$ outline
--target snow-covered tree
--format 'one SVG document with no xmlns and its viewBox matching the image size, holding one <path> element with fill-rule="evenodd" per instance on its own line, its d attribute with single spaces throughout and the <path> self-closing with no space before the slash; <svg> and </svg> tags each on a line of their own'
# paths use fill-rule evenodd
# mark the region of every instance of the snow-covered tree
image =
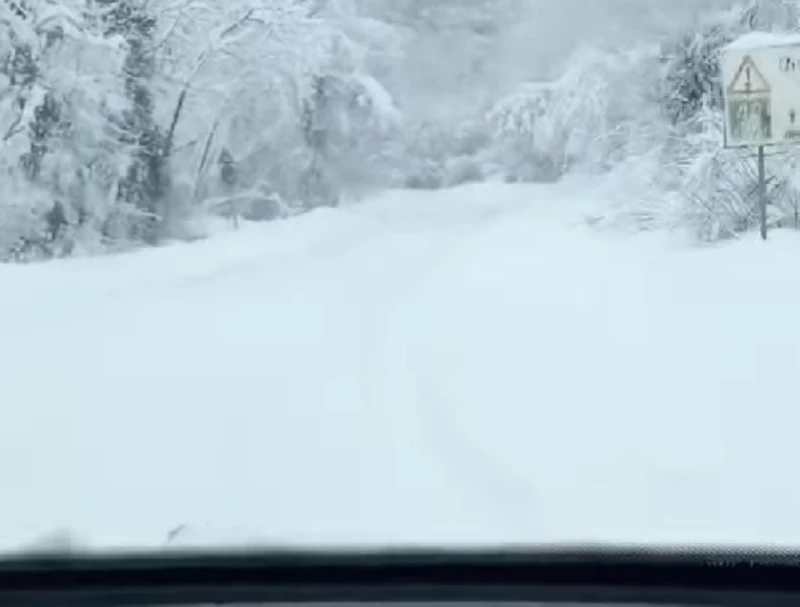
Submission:
<svg viewBox="0 0 800 607">
<path fill-rule="evenodd" d="M 219 26 L 207 36 L 208 45 L 198 50 L 197 60 L 173 67 L 174 78 L 186 81 L 186 105 L 176 132 L 176 147 L 181 156 L 181 180 L 190 186 L 193 201 L 225 206 L 225 191 L 214 165 L 223 149 L 228 151 L 238 170 L 237 190 L 241 196 L 251 191 L 253 200 L 270 193 L 300 208 L 332 203 L 347 184 L 348 168 L 359 165 L 352 157 L 373 153 L 369 143 L 391 128 L 396 117 L 389 93 L 365 71 L 366 57 L 362 46 L 343 31 L 342 23 L 349 23 L 341 5 L 333 15 L 331 5 L 283 0 L 253 0 L 220 5 Z"/>
<path fill-rule="evenodd" d="M 168 173 L 164 134 L 156 120 L 154 82 L 156 74 L 156 36 L 157 21 L 145 0 L 91 0 L 99 14 L 104 33 L 107 37 L 119 37 L 124 40 L 126 53 L 123 68 L 123 75 L 126 104 L 118 116 L 110 116 L 120 143 L 128 153 L 128 165 L 118 187 L 118 201 L 121 209 L 126 209 L 128 238 L 154 244 L 159 238 L 159 220 L 163 213 L 161 207 L 168 190 Z"/>
<path fill-rule="evenodd" d="M 2 197 L 0 204 L 0 248 L 5 257 L 34 258 L 65 254 L 92 237 L 94 220 L 107 214 L 107 191 L 114 179 L 115 154 L 109 143 L 102 118 L 105 108 L 116 103 L 120 89 L 117 74 L 121 55 L 118 42 L 105 40 L 86 17 L 81 0 L 54 2 L 35 0 L 17 3 L 4 0 L 0 5 L 0 55 L 4 93 L 0 99 L 0 120 L 5 142 L 0 157 Z"/>
<path fill-rule="evenodd" d="M 649 45 L 623 52 L 578 51 L 572 56 L 569 67 L 557 81 L 525 84 L 511 94 L 499 100 L 489 111 L 487 120 L 498 162 L 510 178 L 535 181 L 557 179 L 570 170 L 607 170 L 631 154 L 639 153 L 653 143 L 655 137 L 654 94 L 658 66 L 656 50 Z"/>
</svg>

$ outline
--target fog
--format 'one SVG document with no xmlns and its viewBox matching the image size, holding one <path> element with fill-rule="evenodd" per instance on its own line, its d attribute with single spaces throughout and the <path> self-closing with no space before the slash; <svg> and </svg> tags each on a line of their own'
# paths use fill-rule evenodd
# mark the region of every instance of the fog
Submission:
<svg viewBox="0 0 800 607">
<path fill-rule="evenodd" d="M 396 98 L 417 115 L 428 115 L 434 120 L 445 120 L 450 116 L 472 112 L 481 99 L 496 99 L 497 95 L 511 93 L 522 81 L 555 79 L 563 72 L 574 51 L 580 47 L 619 49 L 644 41 L 658 42 L 662 37 L 688 31 L 705 11 L 728 8 L 736 3 L 731 0 L 519 0 L 507 0 L 509 19 L 501 35 L 494 38 L 494 50 L 476 49 L 472 38 L 455 42 L 440 35 L 418 38 L 403 50 L 404 58 L 390 68 L 394 75 L 386 80 Z"/>
<path fill-rule="evenodd" d="M 711 9 L 725 9 L 737 3 L 733 0 L 529 0 L 529 12 L 525 20 L 519 23 L 512 36 L 519 49 L 527 47 L 526 58 L 539 77 L 552 76 L 573 49 L 581 45 L 619 46 L 650 37 L 654 39 L 659 36 L 684 27 L 697 20 L 702 13 Z"/>
</svg>

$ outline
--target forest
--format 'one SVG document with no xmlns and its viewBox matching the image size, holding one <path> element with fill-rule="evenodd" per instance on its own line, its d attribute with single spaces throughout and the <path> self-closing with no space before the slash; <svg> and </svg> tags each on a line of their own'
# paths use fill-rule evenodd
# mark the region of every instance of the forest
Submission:
<svg viewBox="0 0 800 607">
<path fill-rule="evenodd" d="M 800 0 L 683 0 L 679 2 L 503 0 L 0 0 L 0 259 L 6 262 L 29 262 L 69 256 L 102 254 L 207 237 L 219 222 L 235 227 L 242 221 L 286 220 L 319 207 L 334 207 L 386 188 L 434 189 L 487 180 L 538 182 L 588 176 L 607 187 L 607 205 L 587 222 L 638 229 L 689 229 L 701 242 L 732 238 L 756 226 L 755 167 L 749 155 L 723 148 L 719 49 L 749 31 L 797 31 L 800 27 Z M 797 227 L 797 152 L 785 149 L 767 159 L 771 225 Z"/>
</svg>

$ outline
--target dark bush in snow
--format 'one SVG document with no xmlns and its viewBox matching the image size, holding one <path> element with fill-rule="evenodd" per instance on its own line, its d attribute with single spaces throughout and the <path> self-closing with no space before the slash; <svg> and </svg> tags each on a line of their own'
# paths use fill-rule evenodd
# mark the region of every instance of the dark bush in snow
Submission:
<svg viewBox="0 0 800 607">
<path fill-rule="evenodd" d="M 423 159 L 410 173 L 406 179 L 405 186 L 411 189 L 416 189 L 429 190 L 438 189 L 444 186 L 443 167 L 432 159 Z"/>
<path fill-rule="evenodd" d="M 445 178 L 445 186 L 450 187 L 470 183 L 479 182 L 484 180 L 486 175 L 479 159 L 472 156 L 458 156 L 448 160 L 444 168 Z"/>
<path fill-rule="evenodd" d="M 713 108 L 722 108 L 722 89 L 720 80 L 719 65 L 720 50 L 736 36 L 720 24 L 704 27 L 701 31 L 687 33 L 677 42 L 666 46 L 664 53 L 667 63 L 667 71 L 663 84 L 662 106 L 667 118 L 675 125 L 683 123 L 690 119 L 706 104 Z"/>
<path fill-rule="evenodd" d="M 401 175 L 398 185 L 415 189 L 436 189 L 484 179 L 490 169 L 485 151 L 489 145 L 489 137 L 483 123 L 464 116 L 453 116 L 450 120 L 437 123 L 432 121 L 422 121 L 406 128 L 403 144 L 395 163 Z"/>
</svg>

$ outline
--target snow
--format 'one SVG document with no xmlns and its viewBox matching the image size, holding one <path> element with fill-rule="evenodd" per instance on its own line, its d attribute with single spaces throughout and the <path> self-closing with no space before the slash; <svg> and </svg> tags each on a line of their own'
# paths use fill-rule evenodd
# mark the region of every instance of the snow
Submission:
<svg viewBox="0 0 800 607">
<path fill-rule="evenodd" d="M 388 91 L 374 78 L 368 75 L 355 76 L 355 81 L 361 86 L 363 90 L 359 98 L 359 103 L 363 105 L 368 105 L 372 107 L 375 115 L 379 120 L 387 125 L 398 124 L 402 123 L 402 114 L 396 106 L 394 101 Z"/>
<path fill-rule="evenodd" d="M 754 31 L 743 35 L 738 38 L 724 47 L 722 51 L 741 51 L 756 50 L 761 48 L 774 47 L 796 46 L 800 45 L 800 34 L 781 33 L 760 31 Z"/>
<path fill-rule="evenodd" d="M 800 544 L 800 493 L 793 481 L 800 456 L 797 380 L 800 363 L 800 291 L 795 278 L 800 241 L 793 232 L 774 232 L 766 244 L 751 237 L 719 247 L 690 247 L 664 234 L 627 236 L 593 230 L 574 220 L 583 202 L 594 203 L 591 189 L 573 184 L 527 186 L 490 183 L 437 192 L 391 192 L 359 204 L 245 229 L 199 242 L 104 258 L 0 267 L 5 296 L 0 301 L 2 400 L 0 408 L 0 476 L 3 480 L 2 549 L 14 550 L 51 533 L 63 546 L 65 529 L 92 548 L 166 547 L 169 530 L 182 529 L 171 545 L 287 544 L 298 545 L 474 544 L 566 542 Z"/>
</svg>

